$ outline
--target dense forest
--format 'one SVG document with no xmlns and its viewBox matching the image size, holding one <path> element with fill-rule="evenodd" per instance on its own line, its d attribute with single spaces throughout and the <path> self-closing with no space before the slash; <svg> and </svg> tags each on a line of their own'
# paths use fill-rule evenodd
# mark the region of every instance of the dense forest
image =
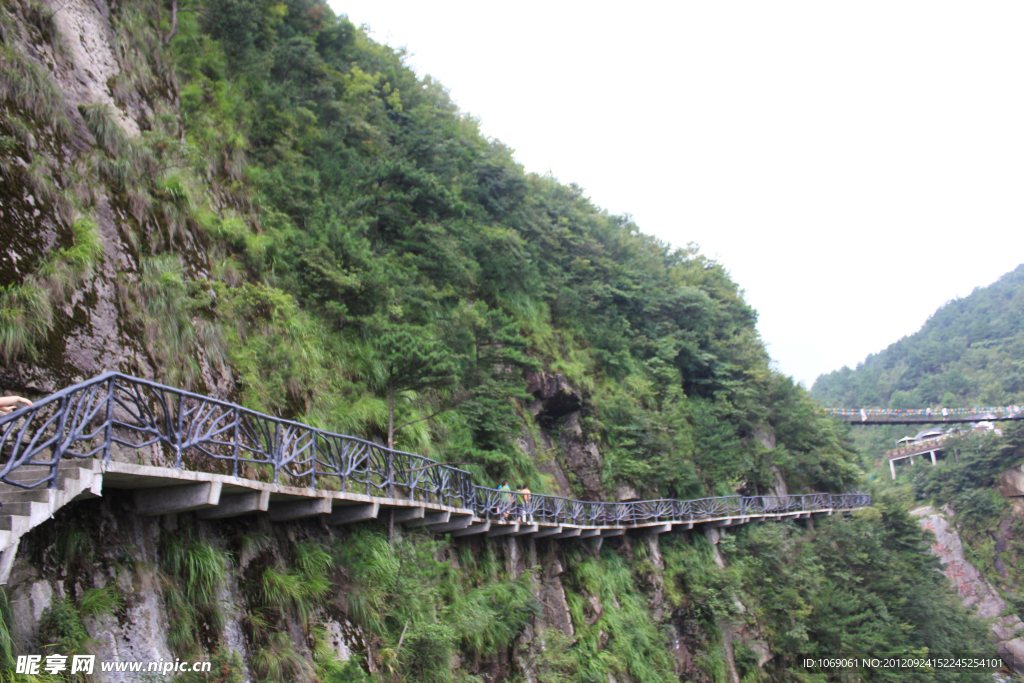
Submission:
<svg viewBox="0 0 1024 683">
<path fill-rule="evenodd" d="M 754 327 L 755 316 L 721 266 L 693 251 L 677 250 L 640 233 L 636 225 L 595 208 L 580 189 L 523 172 L 505 146 L 482 137 L 473 119 L 460 115 L 439 83 L 418 80 L 395 51 L 370 42 L 349 23 L 313 1 L 281 5 L 242 1 L 211 5 L 208 16 L 183 14 L 172 46 L 183 78 L 182 105 L 187 136 L 197 148 L 238 146 L 240 187 L 236 188 L 231 162 L 200 170 L 234 195 L 229 208 L 210 218 L 213 232 L 230 230 L 235 213 L 258 229 L 221 242 L 221 269 L 239 273 L 241 284 L 219 293 L 214 315 L 243 323 L 225 333 L 225 352 L 239 372 L 242 399 L 255 407 L 343 431 L 381 436 L 403 448 L 461 462 L 483 480 L 525 479 L 541 491 L 548 487 L 515 444 L 523 423 L 515 405 L 525 398 L 525 371 L 556 373 L 581 395 L 587 407 L 583 430 L 603 444 L 605 489 L 624 481 L 659 496 L 685 497 L 770 484 L 769 462 L 754 436 L 761 424 L 791 425 L 781 445 L 791 452 L 784 475 L 809 488 L 841 490 L 853 483 L 849 456 L 827 422 L 806 426 L 793 413 L 814 414 L 784 378 L 773 375 Z M 279 329 L 302 331 L 282 346 Z"/>
<path fill-rule="evenodd" d="M 949 302 L 933 314 L 919 331 L 870 356 L 854 370 L 847 367 L 818 377 L 811 394 L 825 405 L 836 407 L 920 408 L 995 406 L 1024 404 L 1024 268 L 1023 264 L 988 287 L 978 288 L 967 297 Z"/>
<path fill-rule="evenodd" d="M 1024 405 L 1024 266 L 1020 266 L 988 287 L 978 288 L 967 297 L 949 302 L 934 313 L 919 331 L 898 341 L 879 353 L 868 356 L 856 369 L 844 368 L 819 377 L 812 388 L 811 395 L 824 405 L 832 407 L 931 408 L 938 412 L 943 408 Z M 868 471 L 875 469 L 869 463 L 891 448 L 898 439 L 916 434 L 922 426 L 888 426 L 875 429 L 857 429 L 853 435 L 857 451 L 863 454 Z"/>
<path fill-rule="evenodd" d="M 1020 266 L 988 287 L 978 288 L 965 298 L 949 302 L 934 313 L 920 330 L 867 359 L 855 369 L 847 368 L 819 377 L 811 393 L 825 405 L 904 408 L 976 407 L 1018 405 L 1024 402 L 1024 266 Z M 918 506 L 929 505 L 944 512 L 954 523 L 970 560 L 1006 603 L 1006 614 L 1024 614 L 1024 579 L 1020 569 L 1024 548 L 1021 544 L 1022 511 L 1013 474 L 1024 461 L 1024 432 L 1017 423 L 1001 422 L 998 430 L 972 429 L 973 425 L 931 425 L 947 433 L 937 465 L 909 466 L 905 461 L 896 467 L 898 475 L 894 482 L 880 456 L 900 437 L 913 434 L 927 425 L 862 427 L 855 430 L 854 440 L 875 490 L 888 490 Z"/>
<path fill-rule="evenodd" d="M 851 488 L 857 476 L 842 438 L 789 379 L 772 372 L 751 311 L 721 265 L 690 249 L 673 249 L 592 205 L 581 189 L 523 171 L 503 144 L 482 137 L 474 120 L 459 113 L 443 87 L 405 67 L 401 53 L 374 43 L 320 2 L 219 1 L 178 7 L 173 30 L 169 12 L 126 7 L 114 18 L 130 36 L 125 55 L 135 61 L 131 79 L 114 80 L 113 96 L 129 101 L 139 90 L 155 104 L 137 138 L 124 135 L 116 108 L 99 104 L 81 108 L 96 145 L 88 160 L 112 189 L 111 205 L 140 276 L 117 279 L 124 314 L 157 378 L 199 391 L 212 389 L 200 361 L 232 375 L 234 397 L 254 409 L 336 431 L 369 437 L 467 467 L 482 483 L 522 479 L 541 492 L 552 489 L 520 447 L 530 376 L 557 375 L 584 406 L 582 433 L 601 445 L 603 489 L 629 483 L 650 496 L 692 497 L 772 486 L 774 464 L 794 489 L 841 491 Z M 73 177 L 83 169 L 65 167 L 59 185 L 74 227 L 61 265 L 40 262 L 22 283 L 9 282 L 2 349 L 8 359 L 39 357 L 52 349 L 60 320 L 46 314 L 62 291 L 48 271 L 70 280 L 97 258 L 87 182 Z M 8 171 L 26 175 L 49 162 L 29 149 L 13 117 L 5 130 L 11 154 L 35 158 L 33 167 Z M 155 100 L 167 88 L 180 92 L 180 117 Z M 776 433 L 776 450 L 770 455 L 756 435 L 765 427 Z M 574 495 L 598 497 L 602 491 L 578 485 Z M 57 128 L 54 146 L 73 134 Z"/>
<path fill-rule="evenodd" d="M 865 483 L 848 435 L 792 379 L 771 370 L 752 310 L 722 266 L 693 248 L 674 249 L 592 204 L 581 188 L 525 172 L 505 145 L 485 138 L 437 81 L 418 78 L 395 49 L 378 44 L 318 0 L 216 0 L 98 4 L 109 23 L 118 67 L 102 80 L 103 95 L 69 108 L 57 79 L 80 54 L 57 6 L 30 0 L 0 0 L 0 230 L 9 247 L 0 265 L 0 341 L 4 387 L 21 391 L 76 382 L 88 364 L 72 362 L 108 300 L 117 321 L 96 335 L 114 338 L 122 349 L 106 366 L 240 402 L 253 409 L 457 463 L 484 485 L 512 479 L 538 491 L 609 500 L 625 485 L 647 498 L 856 489 Z M 40 619 L 38 648 L 88 651 L 87 627 L 105 616 L 124 622 L 142 591 L 160 595 L 168 620 L 167 647 L 178 657 L 213 657 L 223 681 L 241 681 L 243 668 L 268 681 L 726 681 L 846 681 L 854 673 L 804 668 L 804 657 L 985 651 L 983 628 L 956 603 L 899 491 L 851 518 L 743 526 L 713 542 L 698 534 L 652 544 L 627 537 L 596 552 L 539 542 L 534 566 L 517 569 L 516 546 L 484 540 L 457 544 L 410 532 L 393 541 L 375 525 L 331 535 L 318 528 L 168 523 L 155 530 L 153 558 L 136 558 L 116 496 L 36 531 L 25 543 L 36 574 L 60 588 Z M 352 659 L 341 665 L 325 642 L 327 617 L 343 619 L 362 635 Z M 571 624 L 544 628 L 545 604 L 537 589 L 560 579 Z M 988 673 L 865 671 L 860 680 L 987 680 Z M 10 680 L 14 601 L 3 601 L 0 678 Z M 244 653 L 228 647 L 224 591 L 235 591 Z M 594 444 L 596 480 L 567 460 L 566 441 Z M 965 348 L 998 355 L 1003 347 L 974 336 Z M 84 526 L 93 515 L 115 532 Z M 903 394 L 919 391 L 907 373 Z"/>
</svg>

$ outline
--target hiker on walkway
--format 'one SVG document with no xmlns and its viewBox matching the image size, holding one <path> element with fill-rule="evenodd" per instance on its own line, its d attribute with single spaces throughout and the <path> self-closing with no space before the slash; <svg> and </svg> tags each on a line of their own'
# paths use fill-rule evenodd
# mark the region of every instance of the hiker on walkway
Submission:
<svg viewBox="0 0 1024 683">
<path fill-rule="evenodd" d="M 500 512 L 503 522 L 508 520 L 510 510 L 513 504 L 514 496 L 508 483 L 507 480 L 503 480 L 499 488 L 498 505 L 496 512 Z M 507 497 L 503 494 L 506 493 Z"/>
<path fill-rule="evenodd" d="M 519 499 L 518 520 L 521 522 L 532 522 L 532 514 L 528 514 L 529 505 L 531 497 L 531 491 L 526 484 L 521 484 L 519 491 Z"/>
</svg>

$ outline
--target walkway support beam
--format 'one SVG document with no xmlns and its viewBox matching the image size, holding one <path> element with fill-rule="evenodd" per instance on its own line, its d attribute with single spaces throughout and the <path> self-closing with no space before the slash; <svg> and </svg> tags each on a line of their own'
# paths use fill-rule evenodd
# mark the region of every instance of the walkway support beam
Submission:
<svg viewBox="0 0 1024 683">
<path fill-rule="evenodd" d="M 201 482 L 199 483 L 165 487 L 154 489 L 138 489 L 135 493 L 136 511 L 143 516 L 149 516 L 191 511 L 215 507 L 219 503 L 221 491 L 221 482 Z"/>
<path fill-rule="evenodd" d="M 332 512 L 326 516 L 324 521 L 329 525 L 338 525 L 370 520 L 376 519 L 379 513 L 379 502 L 358 505 L 340 506 L 332 509 Z"/>
<path fill-rule="evenodd" d="M 267 512 L 269 505 L 269 490 L 253 492 L 221 497 L 217 507 L 201 510 L 196 514 L 200 519 L 221 519 L 259 512 Z"/>
</svg>

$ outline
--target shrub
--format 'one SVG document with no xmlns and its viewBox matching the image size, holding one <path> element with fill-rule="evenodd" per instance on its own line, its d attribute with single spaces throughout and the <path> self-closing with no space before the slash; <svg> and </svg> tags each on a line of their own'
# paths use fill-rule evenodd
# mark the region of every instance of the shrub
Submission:
<svg viewBox="0 0 1024 683">
<path fill-rule="evenodd" d="M 65 597 L 53 601 L 43 614 L 39 626 L 39 641 L 56 653 L 68 655 L 84 653 L 89 637 L 73 602 Z"/>
</svg>

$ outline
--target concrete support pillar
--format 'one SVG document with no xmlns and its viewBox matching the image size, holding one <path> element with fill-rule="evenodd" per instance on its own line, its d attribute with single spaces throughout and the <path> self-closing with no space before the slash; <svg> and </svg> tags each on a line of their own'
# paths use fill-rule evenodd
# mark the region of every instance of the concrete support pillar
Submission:
<svg viewBox="0 0 1024 683">
<path fill-rule="evenodd" d="M 220 481 L 154 488 L 137 489 L 134 493 L 137 513 L 146 516 L 184 512 L 217 506 L 219 502 L 222 486 Z"/>
<path fill-rule="evenodd" d="M 559 534 L 563 532 L 563 528 L 560 526 L 537 530 L 538 531 L 531 537 L 536 538 L 540 538 L 552 536 Z"/>
<path fill-rule="evenodd" d="M 458 537 L 478 534 L 488 532 L 490 529 L 491 522 L 486 520 L 485 521 L 474 523 L 469 526 L 462 529 L 458 529 L 448 532 L 453 537 Z"/>
<path fill-rule="evenodd" d="M 379 513 L 379 503 L 376 502 L 363 504 L 344 506 L 332 509 L 331 513 L 325 518 L 325 523 L 332 525 L 338 525 L 370 520 L 376 519 Z"/>
<path fill-rule="evenodd" d="M 274 522 L 281 522 L 321 515 L 329 515 L 332 511 L 332 500 L 325 498 L 309 498 L 271 504 L 268 511 L 270 520 Z"/>
<path fill-rule="evenodd" d="M 890 460 L 889 462 L 891 473 L 892 478 L 894 481 L 896 477 L 895 473 L 894 460 Z"/>
<path fill-rule="evenodd" d="M 486 537 L 494 537 L 506 535 L 518 532 L 519 530 L 519 523 L 517 522 L 511 524 L 493 527 L 486 533 Z"/>
<path fill-rule="evenodd" d="M 407 528 L 412 527 L 449 523 L 450 519 L 450 511 L 431 511 L 425 513 L 422 518 L 403 522 Z"/>
<path fill-rule="evenodd" d="M 198 510 L 197 517 L 204 519 L 217 519 L 233 517 L 256 512 L 267 512 L 269 505 L 269 490 L 264 490 L 228 496 L 224 495 L 220 499 L 219 504 L 215 507 Z"/>
<path fill-rule="evenodd" d="M 557 539 L 579 537 L 583 531 L 578 528 L 574 528 L 565 531 L 561 533 L 552 535 L 552 538 L 559 538 Z"/>
<path fill-rule="evenodd" d="M 936 453 L 933 449 L 931 452 L 930 450 L 930 455 L 932 463 L 934 466 L 936 463 Z"/>
<path fill-rule="evenodd" d="M 0 585 L 6 585 L 10 575 L 20 542 L 20 536 L 9 546 L 0 553 Z"/>
<path fill-rule="evenodd" d="M 395 523 L 406 523 L 424 519 L 425 509 L 422 507 L 412 507 L 410 508 L 404 508 L 396 509 L 393 511 Z"/>
<path fill-rule="evenodd" d="M 428 527 L 433 533 L 441 534 L 462 529 L 469 527 L 473 524 L 473 517 L 471 514 L 451 513 L 447 523 L 432 525 Z"/>
</svg>

